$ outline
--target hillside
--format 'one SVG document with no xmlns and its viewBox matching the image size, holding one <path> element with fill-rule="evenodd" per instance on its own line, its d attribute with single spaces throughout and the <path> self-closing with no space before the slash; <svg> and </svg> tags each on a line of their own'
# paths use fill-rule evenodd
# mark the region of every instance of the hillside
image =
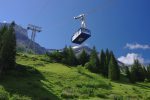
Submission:
<svg viewBox="0 0 150 100">
<path fill-rule="evenodd" d="M 30 50 L 31 50 L 38 54 L 44 54 L 47 50 L 47 49 L 41 46 L 37 43 L 30 40 L 29 37 L 30 39 L 29 35 L 28 30 L 19 25 L 16 24 L 14 28 L 15 29 L 17 44 L 17 51 L 24 52 L 27 50 L 25 49 Z M 11 24 L 9 23 L 1 23 L 0 21 L 0 28 L 4 26 L 4 25 L 8 26 Z M 31 43 L 35 45 L 34 49 L 31 45 L 30 47 L 29 44 Z"/>
<path fill-rule="evenodd" d="M 95 74 L 90 72 L 82 67 L 78 66 L 79 67 L 71 67 L 56 63 L 51 63 L 47 62 L 47 58 L 43 55 L 30 55 L 18 54 L 17 57 L 17 70 L 13 70 L 5 73 L 5 76 L 1 79 L 0 84 L 0 100 L 2 100 L 2 98 L 6 98 L 6 99 L 3 100 L 7 100 L 7 98 L 7 97 L 13 99 L 11 100 L 15 100 L 18 98 L 17 100 L 49 100 L 73 99 L 77 99 L 84 100 L 82 99 L 99 100 L 112 100 L 115 98 L 119 98 L 119 100 L 122 100 L 122 98 L 125 100 L 129 99 L 134 100 L 149 100 L 150 98 L 150 83 L 145 83 L 129 84 L 127 79 L 122 76 L 122 79 L 118 82 L 112 82 L 105 78 L 100 75 Z"/>
</svg>

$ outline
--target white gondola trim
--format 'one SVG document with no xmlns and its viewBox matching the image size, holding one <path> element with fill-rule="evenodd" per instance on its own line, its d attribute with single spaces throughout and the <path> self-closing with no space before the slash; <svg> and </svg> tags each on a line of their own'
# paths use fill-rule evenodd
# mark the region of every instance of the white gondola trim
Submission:
<svg viewBox="0 0 150 100">
<path fill-rule="evenodd" d="M 73 42 L 81 33 L 82 32 L 77 32 L 73 35 L 72 40 Z"/>
<path fill-rule="evenodd" d="M 81 29 L 77 31 L 72 37 L 72 41 L 74 41 L 77 37 L 83 33 L 86 34 L 90 35 L 90 31 L 83 29 Z"/>
</svg>

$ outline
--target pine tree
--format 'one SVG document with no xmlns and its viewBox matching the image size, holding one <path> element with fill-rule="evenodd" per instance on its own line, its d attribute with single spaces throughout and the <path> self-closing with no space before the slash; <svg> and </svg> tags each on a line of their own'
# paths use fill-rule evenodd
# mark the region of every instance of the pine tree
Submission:
<svg viewBox="0 0 150 100">
<path fill-rule="evenodd" d="M 146 78 L 147 80 L 148 78 L 147 79 L 148 73 L 145 67 L 145 66 L 142 67 L 143 71 L 143 75 L 145 81 Z"/>
<path fill-rule="evenodd" d="M 106 50 L 105 57 L 105 76 L 109 77 L 108 76 L 108 71 L 109 67 L 108 69 L 109 65 L 109 64 L 111 56 L 110 52 L 107 48 Z"/>
<path fill-rule="evenodd" d="M 15 26 L 15 22 L 13 21 L 10 26 L 9 31 L 11 35 L 11 45 L 10 43 L 11 54 L 10 52 L 11 57 L 9 58 L 11 58 L 10 63 L 10 68 L 9 66 L 10 69 L 15 68 L 16 62 L 16 36 L 14 28 Z"/>
<path fill-rule="evenodd" d="M 145 74 L 147 73 L 145 73 L 143 68 L 145 68 L 141 66 L 143 65 L 140 65 L 138 69 L 138 76 L 137 77 L 139 78 L 137 78 L 139 82 L 144 82 L 144 81 L 146 77 Z"/>
<path fill-rule="evenodd" d="M 3 44 L 1 48 L 1 52 L 0 53 L 1 53 L 2 61 L 2 65 L 4 70 L 11 69 L 15 67 L 15 63 L 16 49 L 16 37 L 15 33 L 14 28 L 15 23 L 13 22 L 9 27 L 8 31 L 7 31 L 4 33 L 2 39 L 3 37 L 2 41 L 3 39 Z"/>
<path fill-rule="evenodd" d="M 150 82 L 150 65 L 148 65 L 147 68 L 147 78 Z"/>
<path fill-rule="evenodd" d="M 108 76 L 110 80 L 119 80 L 120 76 L 120 71 L 117 61 L 114 56 L 113 52 L 111 52 L 111 58 L 109 64 L 109 71 Z"/>
<path fill-rule="evenodd" d="M 69 54 L 69 50 L 67 46 L 64 47 L 66 48 L 64 48 L 62 53 L 63 57 L 62 59 L 62 63 L 67 64 L 68 64 L 68 61 L 69 57 L 68 59 Z"/>
<path fill-rule="evenodd" d="M 138 81 L 144 81 L 145 77 L 144 71 L 142 67 L 142 66 L 138 60 L 135 60 L 134 63 L 131 68 L 131 82 L 134 83 Z"/>
<path fill-rule="evenodd" d="M 79 54 L 79 59 L 78 60 L 80 61 L 78 61 L 83 67 L 85 64 L 86 63 L 89 61 L 89 56 L 84 49 L 83 49 L 80 55 Z"/>
<path fill-rule="evenodd" d="M 127 78 L 131 81 L 130 76 L 130 72 L 128 67 L 126 65 L 125 67 L 125 73 Z"/>
<path fill-rule="evenodd" d="M 139 61 L 137 60 L 135 60 L 134 63 L 131 68 L 131 82 L 134 83 L 137 81 L 137 76 L 136 76 L 138 71 Z"/>
<path fill-rule="evenodd" d="M 106 49 L 106 57 L 105 55 L 106 59 L 105 57 L 106 61 L 105 67 L 106 65 L 108 68 L 110 60 L 111 56 L 111 55 L 108 49 Z"/>
<path fill-rule="evenodd" d="M 7 30 L 8 32 L 8 28 L 5 26 L 1 28 L 0 31 L 0 76 L 1 74 L 3 69 L 2 60 L 2 50 L 3 42 L 3 38 L 4 32 L 5 34 Z"/>
<path fill-rule="evenodd" d="M 2 37 L 3 39 L 3 34 L 8 30 L 7 26 L 5 26 L 1 28 L 0 31 L 0 51 L 2 46 L 2 39 L 3 41 Z"/>
<path fill-rule="evenodd" d="M 78 65 L 77 64 L 77 59 L 73 50 L 71 46 L 69 48 L 68 60 L 68 64 L 72 66 Z"/>
<path fill-rule="evenodd" d="M 91 71 L 96 73 L 100 72 L 98 71 L 99 67 L 99 61 L 96 49 L 95 48 L 94 46 L 93 49 L 92 49 L 89 62 L 86 67 Z"/>
<path fill-rule="evenodd" d="M 104 51 L 102 50 L 101 49 L 100 60 L 100 66 L 99 69 L 101 74 L 102 72 L 102 75 L 107 76 L 108 72 L 108 70 L 106 66 L 106 56 Z"/>
<path fill-rule="evenodd" d="M 61 63 L 62 61 L 62 57 L 63 59 L 62 54 L 62 53 L 58 51 L 56 51 L 49 54 L 49 55 L 52 61 L 53 60 L 55 62 Z"/>
</svg>

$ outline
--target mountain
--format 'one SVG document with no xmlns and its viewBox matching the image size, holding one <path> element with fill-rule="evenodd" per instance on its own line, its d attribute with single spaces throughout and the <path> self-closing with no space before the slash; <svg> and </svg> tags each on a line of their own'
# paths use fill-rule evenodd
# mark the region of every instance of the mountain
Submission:
<svg viewBox="0 0 150 100">
<path fill-rule="evenodd" d="M 76 55 L 79 55 L 83 50 L 87 51 L 85 52 L 90 55 L 90 54 L 92 50 L 90 47 L 84 45 L 81 45 L 77 46 L 73 46 L 72 48 L 74 51 Z"/>
<path fill-rule="evenodd" d="M 42 54 L 46 53 L 47 49 L 45 49 L 45 48 L 40 46 L 38 43 L 34 42 L 29 39 L 27 29 L 24 28 L 19 25 L 15 24 L 15 27 L 14 27 L 16 35 L 17 43 L 17 51 L 23 52 L 30 51 L 35 52 L 37 54 Z M 11 24 L 9 23 L 0 23 L 0 28 L 4 26 L 4 25 L 8 26 Z M 32 46 L 30 45 L 29 47 L 29 44 L 34 44 L 34 46 Z"/>
</svg>

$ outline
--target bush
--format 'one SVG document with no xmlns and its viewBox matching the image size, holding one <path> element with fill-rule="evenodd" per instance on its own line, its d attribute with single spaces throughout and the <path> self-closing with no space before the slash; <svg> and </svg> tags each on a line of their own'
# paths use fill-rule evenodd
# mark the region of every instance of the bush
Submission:
<svg viewBox="0 0 150 100">
<path fill-rule="evenodd" d="M 118 96 L 114 96 L 114 100 L 123 100 L 123 96 L 117 95 Z"/>
<path fill-rule="evenodd" d="M 71 99 L 79 97 L 78 96 L 76 92 L 72 89 L 71 88 L 67 88 L 63 90 L 61 96 L 62 97 L 66 99 Z"/>
<path fill-rule="evenodd" d="M 100 93 L 96 95 L 101 98 L 106 98 L 106 95 L 104 93 Z"/>
<path fill-rule="evenodd" d="M 96 89 L 92 88 L 91 88 L 83 86 L 79 91 L 80 94 L 85 95 L 87 96 L 85 97 L 94 97 L 94 90 Z"/>
<path fill-rule="evenodd" d="M 83 74 L 85 70 L 82 66 L 78 66 L 77 69 L 78 73 L 82 74 L 82 72 Z"/>
<path fill-rule="evenodd" d="M 0 91 L 0 100 L 9 100 L 9 93 L 5 91 Z"/>
<path fill-rule="evenodd" d="M 92 64 L 91 66 L 90 62 L 88 62 L 85 64 L 85 68 L 89 70 L 92 70 Z"/>
<path fill-rule="evenodd" d="M 57 51 L 54 52 L 49 54 L 48 57 L 49 55 L 49 60 L 52 62 L 57 62 L 61 63 L 62 61 L 63 56 L 61 52 Z"/>
<path fill-rule="evenodd" d="M 144 81 L 145 83 L 149 82 L 149 81 L 146 77 Z"/>
<path fill-rule="evenodd" d="M 111 96 L 110 94 L 110 98 L 113 100 L 127 100 L 129 99 L 124 99 L 124 97 L 120 95 L 116 94 L 112 94 Z"/>
</svg>

